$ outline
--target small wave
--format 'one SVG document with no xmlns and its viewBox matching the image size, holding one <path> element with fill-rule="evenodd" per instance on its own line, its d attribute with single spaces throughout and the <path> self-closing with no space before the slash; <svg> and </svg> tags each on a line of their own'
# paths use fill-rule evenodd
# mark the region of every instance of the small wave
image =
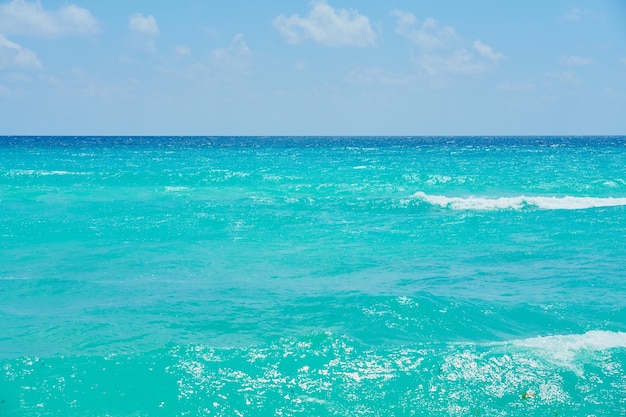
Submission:
<svg viewBox="0 0 626 417">
<path fill-rule="evenodd" d="M 164 189 L 165 192 L 174 192 L 185 191 L 189 190 L 189 187 L 181 186 L 165 186 Z"/>
<path fill-rule="evenodd" d="M 465 417 L 470 415 L 499 416 L 550 416 L 623 415 L 623 356 L 599 355 L 583 363 L 584 375 L 577 377 L 567 369 L 539 358 L 535 349 L 521 352 L 510 343 L 485 346 L 479 343 L 449 344 L 430 343 L 423 346 L 366 346 L 352 339 L 328 331 L 266 341 L 260 345 L 224 348 L 200 344 L 176 344 L 153 351 L 126 353 L 103 352 L 99 355 L 75 355 L 56 357 L 23 357 L 0 361 L 0 386 L 7 388 L 6 401 L 0 408 L 2 415 L 29 415 L 41 408 L 49 415 L 86 415 L 197 415 L 199 409 L 204 414 L 227 416 L 261 415 L 416 415 Z M 579 335 L 557 336 L 519 340 L 520 344 L 546 348 L 553 343 L 569 342 L 597 349 L 624 345 L 624 333 L 597 331 Z M 112 391 L 135 401 L 110 401 Z M 400 303 L 411 302 L 409 298 L 397 298 Z M 80 409 L 75 408 L 76 401 L 80 401 Z"/>
<path fill-rule="evenodd" d="M 416 192 L 412 197 L 423 201 L 430 204 L 457 210 L 482 210 L 487 211 L 492 210 L 521 209 L 527 206 L 533 206 L 541 209 L 554 210 L 575 210 L 604 207 L 626 206 L 626 198 L 600 197 L 580 197 L 570 196 L 558 197 L 536 196 L 523 196 L 492 198 L 478 197 L 473 196 L 467 197 L 451 197 L 440 195 L 430 195 L 423 192 Z"/>
<path fill-rule="evenodd" d="M 599 351 L 617 348 L 626 348 L 626 332 L 618 332 L 594 330 L 583 334 L 561 335 L 538 337 L 517 340 L 510 342 L 515 345 L 525 347 L 543 349 L 577 351 L 587 350 L 588 351 Z"/>
<path fill-rule="evenodd" d="M 90 175 L 90 172 L 76 172 L 61 170 L 26 170 L 19 169 L 17 170 L 12 170 L 8 173 L 15 176 L 24 176 L 28 175 L 41 176 L 51 176 L 74 175 Z"/>
<path fill-rule="evenodd" d="M 618 332 L 594 330 L 583 334 L 558 335 L 516 340 L 509 342 L 515 346 L 531 349 L 541 354 L 545 357 L 559 364 L 564 365 L 573 366 L 576 357 L 581 354 L 606 351 L 611 349 L 626 348 L 626 332 Z"/>
</svg>

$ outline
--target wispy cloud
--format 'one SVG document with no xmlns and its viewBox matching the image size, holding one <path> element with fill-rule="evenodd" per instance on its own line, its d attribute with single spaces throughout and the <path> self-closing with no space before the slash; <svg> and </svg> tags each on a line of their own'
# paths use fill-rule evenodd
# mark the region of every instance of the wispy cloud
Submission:
<svg viewBox="0 0 626 417">
<path fill-rule="evenodd" d="M 396 10 L 391 13 L 397 18 L 396 33 L 412 42 L 417 48 L 413 58 L 417 65 L 429 75 L 453 74 L 460 75 L 467 75 L 483 73 L 490 70 L 499 61 L 505 58 L 504 54 L 494 51 L 492 47 L 476 39 L 471 45 L 459 36 L 454 28 L 450 26 L 440 26 L 436 20 L 429 18 L 420 24 L 415 16 L 409 12 Z"/>
<path fill-rule="evenodd" d="M 54 37 L 75 34 L 80 35 L 97 33 L 99 29 L 98 21 L 94 18 L 88 10 L 72 4 L 64 6 L 57 10 L 45 10 L 40 2 L 30 2 L 23 0 L 15 0 L 0 5 L 0 33 L 6 34 L 27 35 L 46 37 Z"/>
<path fill-rule="evenodd" d="M 145 16 L 139 12 L 129 17 L 129 28 L 133 35 L 133 44 L 151 52 L 155 51 L 155 41 L 159 34 L 159 28 L 155 18 L 151 15 Z"/>
<path fill-rule="evenodd" d="M 571 86 L 579 84 L 581 81 L 573 72 L 569 71 L 556 71 L 554 72 L 547 72 L 545 75 L 546 79 L 549 80 L 554 81 L 562 85 L 567 85 Z"/>
<path fill-rule="evenodd" d="M 483 57 L 492 62 L 497 62 L 505 58 L 504 54 L 494 52 L 491 47 L 483 43 L 479 40 L 475 40 L 473 44 L 474 49 Z"/>
<path fill-rule="evenodd" d="M 158 71 L 168 76 L 174 77 L 179 79 L 196 82 L 200 81 L 215 86 L 219 86 L 234 81 L 235 84 L 252 73 L 254 66 L 254 53 L 248 46 L 244 39 L 244 35 L 240 33 L 235 35 L 227 46 L 212 50 L 208 59 L 201 61 L 191 62 L 184 60 L 185 64 L 181 66 L 162 66 L 158 68 Z"/>
<path fill-rule="evenodd" d="M 422 24 L 418 26 L 418 22 L 416 17 L 412 13 L 396 10 L 391 12 L 397 19 L 396 33 L 410 40 L 418 46 L 422 51 L 427 51 L 444 48 L 459 40 L 457 35 L 455 29 L 450 26 L 440 27 L 438 23 L 432 18 L 426 19 Z"/>
<path fill-rule="evenodd" d="M 487 71 L 489 67 L 487 63 L 475 59 L 474 55 L 462 48 L 446 54 L 424 54 L 416 58 L 416 62 L 430 75 L 446 74 L 463 75 L 469 75 L 482 73 Z"/>
<path fill-rule="evenodd" d="M 580 21 L 583 17 L 583 16 L 587 14 L 586 10 L 583 9 L 578 7 L 575 7 L 571 9 L 563 16 L 563 20 L 567 21 L 574 22 Z"/>
<path fill-rule="evenodd" d="M 18 44 L 7 39 L 7 38 L 0 34 L 0 69 L 13 68 L 29 70 L 37 69 L 41 69 L 42 65 L 34 52 L 28 49 L 24 48 Z"/>
<path fill-rule="evenodd" d="M 239 74 L 240 75 L 249 73 L 251 71 L 252 59 L 253 54 L 244 40 L 244 36 L 242 33 L 235 35 L 229 45 L 225 48 L 216 49 L 212 51 L 212 65 L 217 68 L 226 71 L 231 74 L 235 75 Z"/>
<path fill-rule="evenodd" d="M 145 16 L 140 13 L 136 13 L 130 17 L 129 22 L 129 26 L 132 31 L 137 34 L 150 37 L 155 37 L 159 35 L 159 28 L 155 18 L 151 15 Z"/>
<path fill-rule="evenodd" d="M 584 57 L 576 56 L 561 56 L 560 59 L 561 64 L 568 66 L 580 66 L 589 65 L 593 63 L 592 59 Z"/>
<path fill-rule="evenodd" d="M 315 0 L 307 17 L 301 17 L 297 14 L 287 17 L 283 13 L 273 20 L 273 25 L 289 43 L 298 44 L 307 41 L 312 41 L 328 47 L 370 47 L 375 45 L 376 36 L 370 24 L 369 18 L 354 10 L 336 9 L 328 4 L 325 0 Z"/>
</svg>

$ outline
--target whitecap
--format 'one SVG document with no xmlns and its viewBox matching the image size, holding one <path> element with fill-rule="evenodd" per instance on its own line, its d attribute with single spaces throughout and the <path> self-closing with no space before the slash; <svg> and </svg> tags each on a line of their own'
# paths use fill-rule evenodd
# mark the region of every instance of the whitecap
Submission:
<svg viewBox="0 0 626 417">
<path fill-rule="evenodd" d="M 541 336 L 525 339 L 514 340 L 509 343 L 515 346 L 530 349 L 547 359 L 564 366 L 572 367 L 579 371 L 574 364 L 576 357 L 581 354 L 590 353 L 603 352 L 612 349 L 626 348 L 626 332 L 617 332 L 597 330 L 593 330 L 582 334 L 559 335 L 547 336 Z"/>
<path fill-rule="evenodd" d="M 479 210 L 483 211 L 512 209 L 517 210 L 527 206 L 533 206 L 541 209 L 554 210 L 576 210 L 603 207 L 607 207 L 626 206 L 626 198 L 602 197 L 588 197 L 566 196 L 561 197 L 549 196 L 520 196 L 492 198 L 471 196 L 467 197 L 450 197 L 442 195 L 430 195 L 420 191 L 411 196 L 430 204 L 457 210 Z"/>
<path fill-rule="evenodd" d="M 165 186 L 164 188 L 165 192 L 176 192 L 189 190 L 189 188 L 184 186 Z"/>
<path fill-rule="evenodd" d="M 557 351 L 579 351 L 583 350 L 594 351 L 599 351 L 617 348 L 626 348 L 626 332 L 617 332 L 597 330 L 593 330 L 582 334 L 558 335 L 548 336 L 541 336 L 525 339 L 520 339 L 510 342 L 515 345 L 532 348 L 556 350 Z"/>
<path fill-rule="evenodd" d="M 38 170 L 22 169 L 13 170 L 9 171 L 10 174 L 19 176 L 24 175 L 49 176 L 77 175 L 90 175 L 90 172 L 77 172 L 62 170 Z"/>
</svg>

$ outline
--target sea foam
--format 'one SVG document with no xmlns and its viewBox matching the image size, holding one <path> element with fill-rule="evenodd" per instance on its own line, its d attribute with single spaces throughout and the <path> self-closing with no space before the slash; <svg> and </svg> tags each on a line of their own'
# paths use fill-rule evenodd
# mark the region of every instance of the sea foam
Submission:
<svg viewBox="0 0 626 417">
<path fill-rule="evenodd" d="M 520 346 L 534 348 L 551 348 L 573 350 L 582 350 L 597 351 L 618 348 L 626 348 L 626 332 L 617 332 L 596 330 L 592 330 L 583 334 L 544 336 L 516 340 L 510 343 Z"/>
<path fill-rule="evenodd" d="M 620 349 L 626 348 L 626 332 L 616 332 L 608 331 L 594 330 L 582 334 L 558 335 L 515 340 L 510 342 L 512 345 L 533 350 L 545 358 L 558 364 L 575 368 L 575 360 L 578 355 L 586 353 L 601 352 L 613 349 Z"/>
<path fill-rule="evenodd" d="M 565 196 L 561 197 L 535 196 L 519 196 L 492 198 L 471 196 L 467 197 L 450 197 L 442 195 L 430 195 L 420 191 L 412 195 L 413 198 L 423 201 L 429 204 L 457 210 L 485 210 L 483 211 L 513 209 L 518 210 L 529 206 L 549 210 L 575 210 L 604 207 L 626 206 L 626 198 L 600 197 L 587 197 Z"/>
</svg>

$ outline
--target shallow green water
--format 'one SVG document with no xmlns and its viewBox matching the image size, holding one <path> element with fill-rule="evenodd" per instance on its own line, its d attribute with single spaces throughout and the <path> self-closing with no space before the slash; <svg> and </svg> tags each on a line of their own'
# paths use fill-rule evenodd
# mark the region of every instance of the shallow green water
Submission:
<svg viewBox="0 0 626 417">
<path fill-rule="evenodd" d="M 464 416 L 614 416 L 626 414 L 626 371 L 626 138 L 6 138 L 0 142 L 0 416 L 369 415 Z"/>
</svg>

